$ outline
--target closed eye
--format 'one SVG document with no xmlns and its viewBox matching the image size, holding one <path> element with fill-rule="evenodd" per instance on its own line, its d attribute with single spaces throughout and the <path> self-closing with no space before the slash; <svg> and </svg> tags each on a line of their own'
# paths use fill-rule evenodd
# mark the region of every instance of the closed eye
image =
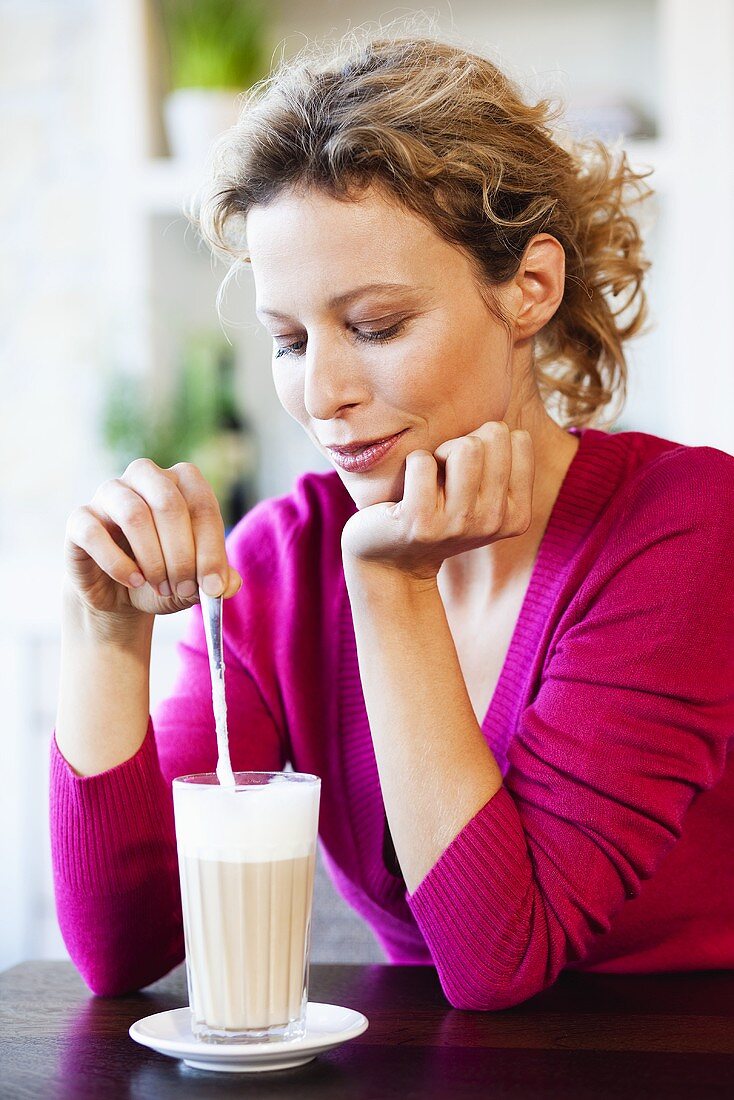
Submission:
<svg viewBox="0 0 734 1100">
<path fill-rule="evenodd" d="M 388 328 L 373 332 L 354 329 L 353 333 L 356 340 L 367 343 L 375 342 L 380 343 L 386 342 L 398 335 L 405 325 L 405 320 L 401 320 Z M 305 347 L 306 340 L 299 340 L 289 345 L 279 346 L 275 352 L 274 359 L 286 355 L 298 355 L 301 348 Z"/>
</svg>

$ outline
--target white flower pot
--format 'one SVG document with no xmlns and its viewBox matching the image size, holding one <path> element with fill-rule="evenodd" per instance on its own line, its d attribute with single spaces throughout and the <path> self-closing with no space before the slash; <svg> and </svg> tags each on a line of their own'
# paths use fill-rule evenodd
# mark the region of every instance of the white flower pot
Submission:
<svg viewBox="0 0 734 1100">
<path fill-rule="evenodd" d="M 237 97 L 241 95 L 241 89 L 181 88 L 169 93 L 163 104 L 164 118 L 169 148 L 172 156 L 183 160 L 200 162 L 204 160 L 214 140 L 237 121 L 241 105 Z"/>
</svg>

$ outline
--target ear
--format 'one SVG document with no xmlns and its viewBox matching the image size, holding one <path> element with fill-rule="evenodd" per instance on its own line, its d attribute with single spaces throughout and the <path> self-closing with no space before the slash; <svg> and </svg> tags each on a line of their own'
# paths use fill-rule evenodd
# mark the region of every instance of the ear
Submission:
<svg viewBox="0 0 734 1100">
<path fill-rule="evenodd" d="M 515 325 L 517 338 L 522 339 L 534 336 L 554 315 L 563 297 L 565 286 L 565 253 L 559 241 L 549 234 L 538 234 L 529 241 L 517 272 L 513 280 L 515 303 Z"/>
</svg>

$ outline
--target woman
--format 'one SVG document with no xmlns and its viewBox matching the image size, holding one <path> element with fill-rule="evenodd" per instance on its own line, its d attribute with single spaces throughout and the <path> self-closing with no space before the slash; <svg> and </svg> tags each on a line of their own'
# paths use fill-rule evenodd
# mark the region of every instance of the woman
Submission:
<svg viewBox="0 0 734 1100">
<path fill-rule="evenodd" d="M 429 38 L 351 40 L 331 57 L 292 60 L 248 96 L 239 125 L 222 137 L 196 220 L 215 249 L 251 264 L 259 317 L 273 338 L 273 371 L 278 397 L 336 471 L 304 475 L 288 495 L 258 504 L 225 539 L 213 495 L 196 468 L 183 462 L 166 471 L 140 458 L 68 520 L 61 695 L 52 753 L 53 856 L 60 924 L 72 957 L 93 991 L 118 994 L 151 983 L 184 958 L 169 781 L 176 775 L 214 770 L 216 746 L 202 614 L 191 609 L 175 690 L 148 716 L 148 673 L 153 617 L 195 605 L 197 581 L 230 598 L 225 617 L 231 752 L 235 769 L 293 767 L 322 776 L 321 841 L 336 887 L 372 927 L 392 962 L 435 963 L 447 998 L 455 1007 L 493 1010 L 516 1004 L 551 984 L 564 967 L 621 973 L 734 965 L 733 776 L 726 754 L 734 727 L 732 608 L 734 458 L 714 448 L 685 446 L 640 431 L 609 433 L 589 425 L 626 386 L 624 345 L 645 319 L 644 260 L 628 191 L 644 194 L 641 178 L 598 143 L 564 148 L 551 136 L 548 102 L 530 106 L 491 62 Z M 548 414 L 555 401 L 565 428 Z"/>
</svg>

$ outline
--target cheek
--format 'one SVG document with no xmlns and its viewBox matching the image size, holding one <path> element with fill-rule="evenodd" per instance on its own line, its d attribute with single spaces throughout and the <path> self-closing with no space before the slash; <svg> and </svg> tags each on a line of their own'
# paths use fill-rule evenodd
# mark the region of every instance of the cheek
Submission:
<svg viewBox="0 0 734 1100">
<path fill-rule="evenodd" d="M 285 411 L 297 421 L 302 422 L 305 416 L 305 411 L 303 401 L 303 392 L 295 377 L 284 369 L 274 362 L 272 370 L 274 386 L 278 398 Z"/>
<path fill-rule="evenodd" d="M 432 406 L 450 374 L 446 369 L 446 358 L 441 345 L 425 342 L 406 344 L 392 352 L 372 375 L 374 391 L 380 395 L 385 403 L 399 409 L 408 409 L 419 412 Z"/>
</svg>

